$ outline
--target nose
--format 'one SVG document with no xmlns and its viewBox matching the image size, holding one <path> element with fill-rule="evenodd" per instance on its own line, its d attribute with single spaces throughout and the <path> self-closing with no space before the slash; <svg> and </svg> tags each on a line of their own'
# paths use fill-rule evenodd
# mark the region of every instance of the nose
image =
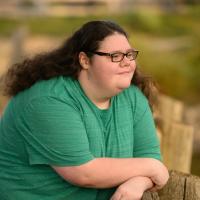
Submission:
<svg viewBox="0 0 200 200">
<path fill-rule="evenodd" d="M 132 61 L 130 61 L 125 55 L 123 59 L 120 63 L 120 67 L 129 67 Z"/>
</svg>

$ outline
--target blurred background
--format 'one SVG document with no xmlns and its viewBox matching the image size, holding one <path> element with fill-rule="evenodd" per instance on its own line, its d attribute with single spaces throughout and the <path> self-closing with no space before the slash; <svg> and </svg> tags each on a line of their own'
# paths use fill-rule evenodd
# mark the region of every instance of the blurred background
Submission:
<svg viewBox="0 0 200 200">
<path fill-rule="evenodd" d="M 117 0 L 8 0 L 4 1 L 0 0 L 0 76 L 3 76 L 9 66 L 24 59 L 27 56 L 31 57 L 38 53 L 50 50 L 58 46 L 71 34 L 84 23 L 90 20 L 101 19 L 107 19 L 115 21 L 125 28 L 129 34 L 131 44 L 140 51 L 138 61 L 138 65 L 144 73 L 152 76 L 159 86 L 160 92 L 176 102 L 182 103 L 183 110 L 181 119 L 182 123 L 193 127 L 192 145 L 192 159 L 190 165 L 190 172 L 200 176 L 200 0 Z M 8 99 L 0 93 L 0 114 L 2 114 Z"/>
</svg>

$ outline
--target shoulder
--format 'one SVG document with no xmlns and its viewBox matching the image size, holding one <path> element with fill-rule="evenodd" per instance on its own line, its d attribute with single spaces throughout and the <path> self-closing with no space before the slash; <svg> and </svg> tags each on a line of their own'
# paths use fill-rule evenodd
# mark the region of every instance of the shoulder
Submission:
<svg viewBox="0 0 200 200">
<path fill-rule="evenodd" d="M 148 100 L 141 90 L 136 86 L 135 85 L 131 85 L 131 86 L 123 91 L 121 95 L 125 97 L 127 99 L 129 99 L 129 102 L 130 100 L 133 105 L 134 103 L 134 106 L 142 106 L 142 107 L 148 104 Z"/>
<path fill-rule="evenodd" d="M 61 76 L 60 77 L 56 77 L 48 80 L 43 80 L 36 83 L 31 87 L 21 92 L 11 99 L 10 106 L 12 106 L 16 112 L 21 113 L 28 105 L 28 107 L 38 105 L 45 105 L 45 107 L 49 106 L 49 107 L 53 104 L 58 104 L 56 105 L 63 104 L 72 104 L 73 106 L 73 100 L 70 93 L 73 88 L 73 82 L 70 78 L 66 78 Z"/>
<path fill-rule="evenodd" d="M 131 107 L 131 111 L 132 111 L 134 117 L 134 121 L 138 121 L 146 112 L 151 112 L 148 100 L 146 97 L 138 87 L 134 85 L 131 85 L 130 87 L 125 90 L 120 94 L 121 96 L 120 100 L 121 99 L 123 99 L 124 103 L 125 103 Z"/>
<path fill-rule="evenodd" d="M 62 76 L 60 76 L 47 80 L 43 80 L 38 82 L 30 88 L 27 92 L 28 93 L 34 94 L 34 97 L 39 97 L 50 96 L 59 97 L 61 98 L 68 95 L 65 95 L 68 93 L 66 89 L 70 87 L 71 87 L 71 85 L 70 83 L 72 82 L 70 78 L 66 78 Z"/>
<path fill-rule="evenodd" d="M 16 98 L 23 99 L 28 103 L 29 102 L 34 100 L 35 99 L 45 98 L 51 97 L 60 99 L 69 97 L 69 93 L 68 89 L 70 89 L 71 85 L 70 83 L 73 82 L 69 79 L 71 78 L 65 78 L 61 76 L 53 78 L 52 78 L 48 80 L 43 80 L 39 81 L 33 85 L 29 88 L 21 92 L 17 95 L 16 94 Z"/>
</svg>

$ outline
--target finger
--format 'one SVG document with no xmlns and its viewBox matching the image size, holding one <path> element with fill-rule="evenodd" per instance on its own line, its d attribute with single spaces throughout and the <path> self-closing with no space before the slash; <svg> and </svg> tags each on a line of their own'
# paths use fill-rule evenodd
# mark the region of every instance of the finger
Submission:
<svg viewBox="0 0 200 200">
<path fill-rule="evenodd" d="M 122 200 L 122 196 L 119 192 L 115 192 L 113 196 L 112 196 L 110 200 Z"/>
<path fill-rule="evenodd" d="M 157 190 L 157 188 L 155 186 L 150 189 L 148 190 L 151 192 L 156 192 Z"/>
<path fill-rule="evenodd" d="M 162 188 L 157 185 L 156 185 L 149 190 L 149 191 L 154 192 L 158 191 L 158 190 Z"/>
<path fill-rule="evenodd" d="M 123 195 L 122 197 L 121 195 L 120 200 L 127 200 L 125 199 L 124 199 Z"/>
<path fill-rule="evenodd" d="M 122 200 L 121 197 L 122 196 L 115 195 L 113 196 L 112 196 L 110 200 Z"/>
</svg>

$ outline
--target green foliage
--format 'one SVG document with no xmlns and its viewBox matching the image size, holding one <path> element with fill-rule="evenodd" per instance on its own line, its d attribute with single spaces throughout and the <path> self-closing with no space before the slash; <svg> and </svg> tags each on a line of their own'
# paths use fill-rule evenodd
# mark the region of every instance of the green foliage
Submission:
<svg viewBox="0 0 200 200">
<path fill-rule="evenodd" d="M 0 19 L 0 37 L 9 37 L 19 25 L 27 26 L 31 35 L 45 35 L 57 37 L 66 37 L 68 36 L 84 23 L 90 20 L 107 19 L 115 21 L 123 26 L 129 32 L 131 44 L 140 50 L 138 62 L 140 67 L 145 73 L 150 74 L 157 80 L 162 90 L 167 94 L 191 103 L 199 103 L 200 93 L 200 52 L 200 28 L 199 24 L 200 14 L 200 6 L 193 6 L 177 11 L 169 13 L 160 11 L 160 10 L 152 12 L 151 10 L 136 11 L 127 13 L 111 15 L 76 17 L 59 17 L 55 18 L 51 17 L 29 17 L 21 19 Z"/>
<path fill-rule="evenodd" d="M 11 35 L 19 25 L 21 23 L 18 20 L 14 19 L 0 18 L 0 36 L 3 37 L 10 37 Z"/>
</svg>

